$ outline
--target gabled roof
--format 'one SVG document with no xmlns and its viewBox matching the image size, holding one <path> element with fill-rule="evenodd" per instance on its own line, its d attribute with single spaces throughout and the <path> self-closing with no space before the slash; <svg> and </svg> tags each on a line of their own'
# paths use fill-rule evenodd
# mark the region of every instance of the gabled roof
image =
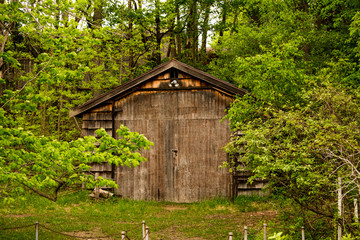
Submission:
<svg viewBox="0 0 360 240">
<path fill-rule="evenodd" d="M 162 64 L 151 70 L 139 76 L 134 79 L 119 86 L 99 96 L 94 98 L 83 104 L 73 109 L 70 113 L 70 117 L 74 117 L 82 115 L 85 112 L 107 101 L 120 96 L 127 91 L 132 88 L 151 79 L 168 70 L 172 68 L 176 69 L 201 80 L 222 90 L 232 95 L 238 95 L 242 96 L 248 92 L 235 86 L 231 84 L 192 67 L 174 59 Z"/>
</svg>

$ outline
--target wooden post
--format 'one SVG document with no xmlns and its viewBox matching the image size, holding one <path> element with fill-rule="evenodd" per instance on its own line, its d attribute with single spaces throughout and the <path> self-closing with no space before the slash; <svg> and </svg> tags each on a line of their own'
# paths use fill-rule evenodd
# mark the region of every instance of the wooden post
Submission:
<svg viewBox="0 0 360 240">
<path fill-rule="evenodd" d="M 35 235 L 35 239 L 38 240 L 39 238 L 39 223 L 40 222 L 36 221 L 35 226 L 36 234 Z"/>
<path fill-rule="evenodd" d="M 95 186 L 95 198 L 98 199 L 99 199 L 99 198 L 100 192 L 99 194 L 100 189 L 99 186 Z M 99 176 L 99 174 L 97 171 L 95 174 L 95 180 L 97 180 Z"/>
<path fill-rule="evenodd" d="M 338 240 L 341 240 L 342 238 L 342 228 L 341 224 L 342 214 L 342 181 L 341 177 L 338 177 L 338 213 L 340 222 L 339 220 L 338 225 Z"/>
<path fill-rule="evenodd" d="M 234 195 L 235 197 L 234 190 L 234 186 L 233 188 L 234 184 L 234 175 L 233 171 L 230 175 L 230 202 L 233 203 L 234 203 Z"/>
<path fill-rule="evenodd" d="M 142 239 L 146 238 L 145 237 L 145 229 L 146 225 L 145 224 L 145 220 L 143 220 L 142 223 Z"/>
<path fill-rule="evenodd" d="M 247 226 L 245 226 L 244 229 L 244 240 L 247 240 Z"/>
<path fill-rule="evenodd" d="M 264 234 L 263 237 L 264 235 L 264 240 L 268 239 L 267 238 L 267 224 L 265 223 L 263 224 L 264 230 Z"/>
<path fill-rule="evenodd" d="M 121 233 L 121 239 L 124 240 L 125 240 L 126 234 L 125 230 L 124 232 L 123 230 Z"/>
<path fill-rule="evenodd" d="M 149 240 L 149 228 L 150 227 L 146 226 L 145 231 L 145 240 Z"/>
<path fill-rule="evenodd" d="M 354 218 L 356 219 L 354 219 L 357 224 L 359 220 L 358 211 L 358 203 L 357 199 L 354 199 Z"/>
<path fill-rule="evenodd" d="M 302 229 L 302 240 L 305 240 L 305 228 L 303 225 L 301 229 Z"/>
<path fill-rule="evenodd" d="M 231 232 L 229 232 L 229 235 L 228 240 L 233 240 L 233 233 Z"/>
</svg>

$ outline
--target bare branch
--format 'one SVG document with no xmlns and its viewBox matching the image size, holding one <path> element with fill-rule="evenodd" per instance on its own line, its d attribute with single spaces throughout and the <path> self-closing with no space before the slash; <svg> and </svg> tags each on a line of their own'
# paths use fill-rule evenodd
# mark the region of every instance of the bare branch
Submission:
<svg viewBox="0 0 360 240">
<path fill-rule="evenodd" d="M 54 197 L 42 191 L 41 191 L 34 187 L 31 187 L 27 185 L 23 182 L 19 182 L 23 185 L 29 189 L 33 191 L 41 196 L 46 198 L 52 201 L 56 202 L 56 197 Z"/>
<path fill-rule="evenodd" d="M 336 155 L 334 152 L 329 149 L 326 150 L 331 154 L 329 155 L 343 161 L 345 163 L 353 169 L 351 170 L 354 170 L 358 176 L 360 176 L 360 172 L 350 160 L 346 158 Z"/>
</svg>

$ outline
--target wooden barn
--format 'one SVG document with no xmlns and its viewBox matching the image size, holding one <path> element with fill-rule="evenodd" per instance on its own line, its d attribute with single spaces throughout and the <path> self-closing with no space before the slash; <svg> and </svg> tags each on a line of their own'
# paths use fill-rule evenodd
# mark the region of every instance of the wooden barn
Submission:
<svg viewBox="0 0 360 240">
<path fill-rule="evenodd" d="M 144 134 L 148 139 L 154 142 L 154 146 L 143 154 L 148 161 L 135 168 L 93 165 L 92 170 L 98 174 L 115 180 L 120 187 L 114 191 L 118 195 L 134 199 L 159 200 L 178 202 L 190 202 L 218 196 L 230 196 L 232 189 L 231 178 L 228 169 L 218 167 L 228 158 L 222 148 L 230 141 L 230 132 L 227 120 L 221 121 L 225 115 L 225 111 L 237 95 L 244 95 L 245 91 L 201 71 L 175 60 L 171 60 L 136 78 L 100 96 L 95 98 L 76 108 L 69 115 L 83 118 L 83 135 L 94 135 L 94 131 L 99 128 L 105 128 L 109 134 L 115 137 L 116 130 L 122 124 L 126 126 L 131 130 Z"/>
</svg>

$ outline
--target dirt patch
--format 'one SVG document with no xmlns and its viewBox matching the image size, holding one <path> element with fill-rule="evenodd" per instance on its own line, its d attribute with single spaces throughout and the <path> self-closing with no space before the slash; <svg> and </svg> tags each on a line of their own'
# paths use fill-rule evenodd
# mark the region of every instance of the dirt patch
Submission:
<svg viewBox="0 0 360 240">
<path fill-rule="evenodd" d="M 172 211 L 181 210 L 186 210 L 189 208 L 185 206 L 170 205 L 166 205 L 168 206 L 162 207 L 166 210 Z"/>
<path fill-rule="evenodd" d="M 61 232 L 65 235 L 81 238 L 86 238 L 89 240 L 110 240 L 114 239 L 114 238 L 106 236 L 102 232 L 100 228 L 95 228 L 91 231 L 86 231 L 68 232 Z"/>
<path fill-rule="evenodd" d="M 5 217 L 20 218 L 33 216 L 33 214 L 8 214 L 6 215 L 3 216 Z"/>
<path fill-rule="evenodd" d="M 71 207 L 65 207 L 63 208 L 68 214 L 71 210 Z"/>
<path fill-rule="evenodd" d="M 217 206 L 216 205 L 215 210 L 220 211 L 227 210 L 231 212 L 231 213 L 235 213 L 239 211 L 234 207 L 230 206 Z"/>
<path fill-rule="evenodd" d="M 266 210 L 268 211 L 262 211 L 254 212 L 244 213 L 241 215 L 245 215 L 249 217 L 257 220 L 262 219 L 272 219 L 276 217 L 278 215 L 278 211 L 270 210 Z"/>
<path fill-rule="evenodd" d="M 241 234 L 246 225 L 248 228 L 248 232 L 254 235 L 255 232 L 261 231 L 263 227 L 263 223 L 269 223 L 277 218 L 278 212 L 274 210 L 257 211 L 249 212 L 240 212 L 235 209 L 237 208 L 226 206 L 217 206 L 214 210 L 221 211 L 230 211 L 230 213 L 214 212 L 203 217 L 203 221 L 185 223 L 182 225 L 173 225 L 152 234 L 155 239 L 164 240 L 205 240 L 226 239 L 225 235 L 229 232 L 236 232 Z M 216 228 L 220 224 L 224 224 L 224 222 L 231 222 L 233 226 L 224 226 L 224 230 L 217 230 L 213 233 L 215 234 L 219 231 L 223 232 L 221 237 L 217 235 L 217 236 L 211 234 L 210 230 L 207 237 L 196 237 L 196 232 L 190 231 L 193 236 L 189 237 L 187 228 L 204 229 L 199 231 L 199 235 L 203 235 L 207 228 Z M 174 205 L 170 205 L 163 208 L 170 210 L 186 209 L 186 207 Z"/>
<path fill-rule="evenodd" d="M 231 230 L 234 231 L 242 232 L 245 226 L 247 226 L 250 232 L 261 229 L 264 223 L 269 223 L 272 221 L 276 220 L 278 213 L 277 211 L 271 210 L 267 210 L 267 211 L 245 212 L 237 213 L 229 215 L 230 214 L 214 214 L 206 216 L 206 219 L 211 222 L 213 220 L 224 220 L 228 219 L 230 221 L 234 223 L 234 228 Z"/>
<path fill-rule="evenodd" d="M 127 221 L 117 221 L 117 223 L 122 224 L 136 225 L 140 225 L 137 223 L 135 223 Z"/>
<path fill-rule="evenodd" d="M 259 226 L 261 227 L 263 223 L 268 223 L 273 220 L 275 220 L 278 214 L 278 212 L 273 210 L 269 210 L 267 211 L 263 211 L 244 213 L 240 214 L 240 217 L 241 221 L 239 221 L 239 227 L 242 228 L 245 226 L 247 226 L 249 228 L 258 228 Z"/>
<path fill-rule="evenodd" d="M 166 230 L 167 231 L 159 232 L 157 234 L 156 239 L 163 240 L 185 240 L 183 239 L 190 240 L 206 240 L 206 238 L 196 237 L 186 237 L 183 235 L 185 234 L 178 231 L 178 226 L 171 226 L 171 227 Z"/>
</svg>

